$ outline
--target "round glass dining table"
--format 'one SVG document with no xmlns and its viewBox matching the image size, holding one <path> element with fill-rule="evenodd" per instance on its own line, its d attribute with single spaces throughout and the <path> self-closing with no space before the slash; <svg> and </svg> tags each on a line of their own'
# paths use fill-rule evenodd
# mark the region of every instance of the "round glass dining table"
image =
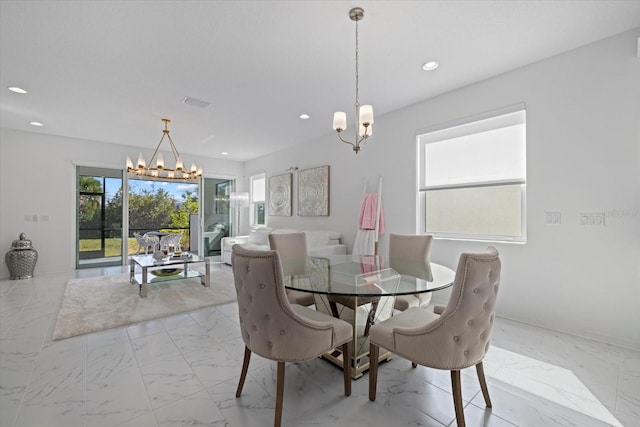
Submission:
<svg viewBox="0 0 640 427">
<path fill-rule="evenodd" d="M 284 286 L 288 289 L 318 294 L 350 296 L 386 296 L 409 295 L 437 291 L 451 286 L 455 277 L 455 273 L 452 269 L 437 263 L 376 256 L 340 255 L 332 255 L 325 257 L 311 256 L 307 258 L 303 274 L 287 274 L 288 268 L 295 260 L 291 264 L 287 261 L 282 262 L 285 277 L 290 279 L 303 277 L 310 280 L 286 280 Z M 370 286 L 373 282 L 377 286 Z"/>
<path fill-rule="evenodd" d="M 368 354 L 369 350 L 369 327 L 393 315 L 395 299 L 397 295 L 412 295 L 445 289 L 453 284 L 455 273 L 452 269 L 436 263 L 379 256 L 333 255 L 325 257 L 311 256 L 303 260 L 282 261 L 286 289 L 310 293 L 314 295 L 315 309 L 348 322 L 353 326 L 353 350 L 352 371 L 354 380 L 358 378 L 369 368 Z M 342 367 L 343 363 L 341 352 L 337 350 L 332 353 L 323 355 L 326 359 Z M 380 351 L 380 361 L 390 360 L 392 354 L 387 351 Z"/>
</svg>

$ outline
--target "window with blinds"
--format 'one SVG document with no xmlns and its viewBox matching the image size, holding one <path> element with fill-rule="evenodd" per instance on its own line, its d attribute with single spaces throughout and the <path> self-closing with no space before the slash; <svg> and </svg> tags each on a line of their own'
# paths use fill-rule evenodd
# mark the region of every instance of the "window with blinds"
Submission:
<svg viewBox="0 0 640 427">
<path fill-rule="evenodd" d="M 266 179 L 265 174 L 258 174 L 250 177 L 250 223 L 252 226 L 257 225 L 264 225 L 265 221 Z"/>
<path fill-rule="evenodd" d="M 521 106 L 513 111 L 493 113 L 424 133 L 417 138 L 420 155 L 419 180 L 420 184 L 421 214 L 424 220 L 423 231 L 437 237 L 457 239 L 526 242 L 526 112 Z"/>
</svg>

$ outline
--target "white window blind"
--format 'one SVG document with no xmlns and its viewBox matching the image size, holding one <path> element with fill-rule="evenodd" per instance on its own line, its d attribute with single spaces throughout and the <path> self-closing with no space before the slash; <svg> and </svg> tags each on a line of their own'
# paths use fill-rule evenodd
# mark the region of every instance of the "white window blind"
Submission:
<svg viewBox="0 0 640 427">
<path fill-rule="evenodd" d="M 250 225 L 264 225 L 265 223 L 266 178 L 265 174 L 258 174 L 250 177 L 250 221 Z"/>
<path fill-rule="evenodd" d="M 525 195 L 526 185 L 526 117 L 523 109 L 443 128 L 419 136 L 419 147 L 421 156 L 419 181 L 423 206 L 424 224 L 422 231 L 433 234 L 437 237 L 476 240 L 509 241 L 526 241 Z"/>
<path fill-rule="evenodd" d="M 452 186 L 456 185 L 502 181 L 524 180 L 526 171 L 525 164 L 524 145 L 518 142 L 524 140 L 524 125 L 522 124 L 483 132 L 432 143 L 426 144 L 425 149 L 425 187 Z"/>
<path fill-rule="evenodd" d="M 265 195 L 266 181 L 264 175 L 260 175 L 252 179 L 252 192 L 251 194 L 253 202 L 265 202 Z"/>
</svg>

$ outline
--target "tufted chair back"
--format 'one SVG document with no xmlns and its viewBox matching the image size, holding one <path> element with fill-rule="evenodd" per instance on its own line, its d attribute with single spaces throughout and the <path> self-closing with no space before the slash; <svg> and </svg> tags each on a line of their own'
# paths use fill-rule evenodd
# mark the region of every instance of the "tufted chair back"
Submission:
<svg viewBox="0 0 640 427">
<path fill-rule="evenodd" d="M 280 427 L 283 406 L 284 372 L 285 362 L 302 362 L 313 359 L 340 347 L 345 361 L 351 361 L 352 326 L 348 323 L 301 305 L 290 303 L 284 288 L 283 274 L 280 256 L 277 251 L 248 250 L 237 244 L 232 247 L 232 266 L 238 303 L 241 334 L 245 345 L 245 354 L 241 375 L 235 397 L 240 397 L 248 369 L 251 353 L 254 352 L 267 359 L 277 361 L 276 404 L 274 427 Z M 345 363 L 343 378 L 346 397 L 351 394 L 351 363 Z"/>
<path fill-rule="evenodd" d="M 414 356 L 413 360 L 417 363 L 440 369 L 462 369 L 476 364 L 482 360 L 489 347 L 496 305 L 496 299 L 500 281 L 501 263 L 497 250 L 491 246 L 486 252 L 477 254 L 463 253 L 460 257 L 452 290 L 448 304 L 438 319 L 414 330 L 398 330 L 395 337 L 398 348 L 410 349 Z M 422 341 L 418 338 L 422 334 L 429 340 Z"/>
<path fill-rule="evenodd" d="M 278 252 L 283 263 L 283 271 L 285 275 L 301 275 L 305 274 L 305 269 L 307 258 L 307 247 L 306 234 L 303 232 L 296 232 L 294 233 L 272 233 L 268 236 L 270 248 Z"/>
<path fill-rule="evenodd" d="M 392 268 L 401 274 L 406 274 L 418 277 L 426 278 L 430 275 L 429 262 L 433 237 L 432 235 L 412 235 L 390 234 L 389 239 L 389 261 Z"/>
<path fill-rule="evenodd" d="M 278 252 L 283 266 L 283 272 L 285 276 L 300 276 L 306 274 L 307 252 L 307 246 L 306 233 L 302 232 L 294 232 L 290 233 L 272 233 L 268 236 L 270 248 Z M 289 300 L 292 304 L 299 304 L 305 306 L 309 306 L 314 304 L 314 299 L 313 294 L 294 290 L 286 289 L 286 293 Z M 298 277 L 293 280 L 301 280 Z"/>
<path fill-rule="evenodd" d="M 373 401 L 376 397 L 377 363 L 379 347 L 386 348 L 412 361 L 413 366 L 421 365 L 433 368 L 451 371 L 452 386 L 457 426 L 465 427 L 462 398 L 460 370 L 475 365 L 482 392 L 487 406 L 492 407 L 484 375 L 482 361 L 489 347 L 496 306 L 496 299 L 500 281 L 501 265 L 498 251 L 490 246 L 484 253 L 464 253 L 460 256 L 449 302 L 439 315 L 421 308 L 411 308 L 398 315 L 373 326 L 370 333 L 370 383 L 369 398 Z"/>
<path fill-rule="evenodd" d="M 402 275 L 408 275 L 430 281 L 434 279 L 430 267 L 430 258 L 433 236 L 431 235 L 411 235 L 389 234 L 389 259 L 390 267 Z M 426 292 L 421 294 L 397 296 L 395 301 L 394 308 L 400 311 L 404 311 L 410 307 L 424 307 L 431 301 L 431 292 Z"/>
<path fill-rule="evenodd" d="M 341 344 L 334 344 L 333 328 L 331 324 L 318 324 L 298 315 L 289 301 L 284 286 L 280 257 L 277 251 L 255 251 L 246 249 L 239 245 L 234 245 L 232 254 L 233 262 L 232 266 L 239 308 L 239 318 L 242 337 L 247 348 L 267 359 L 289 362 L 298 362 L 312 359 Z"/>
</svg>

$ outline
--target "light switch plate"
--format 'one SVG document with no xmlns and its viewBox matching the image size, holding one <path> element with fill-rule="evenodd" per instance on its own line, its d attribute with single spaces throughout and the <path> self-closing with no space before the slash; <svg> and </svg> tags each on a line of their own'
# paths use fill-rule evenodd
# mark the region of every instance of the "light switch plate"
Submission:
<svg viewBox="0 0 640 427">
<path fill-rule="evenodd" d="M 605 227 L 605 222 L 604 213 L 580 213 L 579 216 L 580 225 L 596 226 L 600 226 Z"/>
<path fill-rule="evenodd" d="M 559 212 L 545 212 L 545 224 L 552 225 L 560 225 L 561 223 L 561 213 Z"/>
</svg>

